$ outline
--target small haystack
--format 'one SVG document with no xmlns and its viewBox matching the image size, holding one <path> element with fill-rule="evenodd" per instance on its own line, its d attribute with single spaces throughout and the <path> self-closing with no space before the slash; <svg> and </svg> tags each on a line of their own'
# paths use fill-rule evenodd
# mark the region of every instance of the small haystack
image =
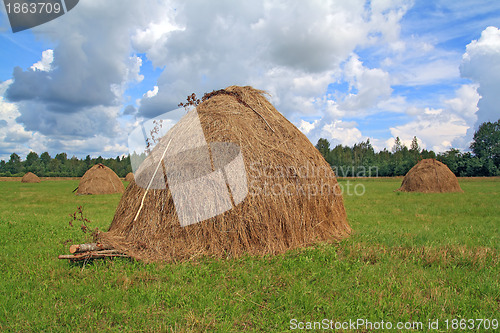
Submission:
<svg viewBox="0 0 500 333">
<path fill-rule="evenodd" d="M 38 176 L 31 172 L 27 172 L 22 178 L 21 182 L 26 183 L 38 183 L 40 182 L 40 178 Z"/>
<path fill-rule="evenodd" d="M 195 111 L 190 111 L 161 139 L 135 174 L 135 181 L 128 186 L 120 202 L 108 232 L 99 234 L 100 242 L 140 260 L 158 260 L 173 261 L 190 259 L 202 255 L 218 257 L 236 257 L 245 254 L 258 255 L 283 253 L 288 250 L 324 241 L 330 242 L 344 238 L 350 233 L 340 189 L 333 171 L 319 152 L 301 132 L 272 106 L 261 91 L 248 87 L 232 86 L 208 95 Z M 229 192 L 228 209 L 211 217 L 185 222 L 191 218 L 209 213 L 213 203 L 222 200 L 222 192 Z M 194 138 L 200 132 L 204 146 L 187 147 L 185 143 Z M 211 195 L 203 195 L 203 186 L 214 190 Z M 152 186 L 150 180 L 158 176 L 159 183 Z M 186 214 L 183 208 L 194 211 L 193 215 Z M 179 175 L 187 177 L 177 182 Z M 197 133 L 192 129 L 197 127 L 201 128 Z"/>
<path fill-rule="evenodd" d="M 131 172 L 130 172 L 126 175 L 125 180 L 126 181 L 130 182 L 134 180 L 134 174 Z"/>
<path fill-rule="evenodd" d="M 107 167 L 102 164 L 96 164 L 86 172 L 82 178 L 81 178 L 77 192 L 77 194 L 100 194 L 123 193 L 125 189 L 123 183 L 113 170 Z"/>
<path fill-rule="evenodd" d="M 411 192 L 435 193 L 448 192 L 463 192 L 459 185 L 457 178 L 446 165 L 434 159 L 424 159 L 415 165 L 405 176 L 401 186 L 398 191 Z"/>
</svg>

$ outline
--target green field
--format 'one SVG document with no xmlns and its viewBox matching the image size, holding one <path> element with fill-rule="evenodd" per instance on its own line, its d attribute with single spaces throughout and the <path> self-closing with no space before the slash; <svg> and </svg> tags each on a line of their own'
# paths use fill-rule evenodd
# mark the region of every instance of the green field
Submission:
<svg viewBox="0 0 500 333">
<path fill-rule="evenodd" d="M 125 332 L 282 332 L 291 330 L 291 323 L 322 321 L 326 319 L 341 323 L 361 319 L 375 323 L 422 322 L 425 328 L 412 331 L 427 331 L 428 322 L 439 320 L 439 331 L 452 331 L 453 320 L 470 319 L 500 320 L 500 179 L 459 179 L 464 193 L 440 194 L 421 194 L 392 192 L 400 186 L 401 179 L 342 179 L 343 186 L 365 186 L 365 195 L 343 195 L 349 221 L 354 231 L 351 237 L 337 244 L 324 244 L 274 257 L 250 257 L 222 260 L 204 258 L 197 261 L 177 264 L 146 264 L 126 259 L 102 260 L 82 265 L 56 259 L 59 254 L 67 254 L 69 245 L 91 240 L 77 227 L 69 227 L 69 215 L 81 204 L 92 225 L 102 230 L 109 226 L 121 195 L 75 196 L 71 192 L 78 184 L 77 180 L 43 181 L 37 185 L 17 182 L 0 182 L 0 330 L 16 332 L 104 332 L 108 331 Z M 376 331 L 364 327 L 355 331 Z"/>
</svg>

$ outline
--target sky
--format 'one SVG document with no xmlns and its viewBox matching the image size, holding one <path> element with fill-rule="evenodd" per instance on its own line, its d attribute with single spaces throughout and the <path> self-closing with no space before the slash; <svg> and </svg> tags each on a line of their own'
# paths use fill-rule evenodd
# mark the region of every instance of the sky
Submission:
<svg viewBox="0 0 500 333">
<path fill-rule="evenodd" d="M 24 159 L 30 151 L 54 154 L 65 152 L 70 156 L 114 157 L 128 154 L 127 137 L 141 122 L 174 109 L 193 92 L 199 95 L 232 85 L 249 85 L 268 92 L 271 103 L 315 144 L 319 138 L 328 138 L 332 147 L 340 144 L 350 146 L 369 139 L 376 150 L 391 149 L 397 136 L 408 146 L 415 135 L 422 148 L 442 152 L 455 148 L 467 150 L 475 131 L 482 122 L 499 120 L 500 114 L 500 0 L 412 0 L 252 1 L 80 0 L 77 6 L 63 16 L 34 28 L 15 33 L 11 30 L 4 6 L 0 6 L 0 159 L 7 160 L 14 151 Z"/>
</svg>

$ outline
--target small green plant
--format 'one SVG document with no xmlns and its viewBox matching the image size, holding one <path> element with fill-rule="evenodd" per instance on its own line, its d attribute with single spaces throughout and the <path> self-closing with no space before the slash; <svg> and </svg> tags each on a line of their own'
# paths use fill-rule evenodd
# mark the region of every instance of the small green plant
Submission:
<svg viewBox="0 0 500 333">
<path fill-rule="evenodd" d="M 80 224 L 80 229 L 81 229 L 83 233 L 91 235 L 93 239 L 95 239 L 99 232 L 98 228 L 91 229 L 89 225 L 91 222 L 85 215 L 83 210 L 83 206 L 78 206 L 76 210 L 71 214 L 68 215 L 72 218 L 69 222 L 70 227 L 74 227 L 74 223 L 79 224 Z"/>
</svg>

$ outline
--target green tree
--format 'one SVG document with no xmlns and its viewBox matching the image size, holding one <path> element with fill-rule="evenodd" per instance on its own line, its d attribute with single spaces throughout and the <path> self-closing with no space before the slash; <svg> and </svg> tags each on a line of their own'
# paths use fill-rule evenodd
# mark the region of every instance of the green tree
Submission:
<svg viewBox="0 0 500 333">
<path fill-rule="evenodd" d="M 441 162 L 447 165 L 448 167 L 455 175 L 460 176 L 461 172 L 460 168 L 461 166 L 461 162 L 463 159 L 461 152 L 457 149 L 452 148 L 448 151 L 439 154 L 438 159 Z"/>
<path fill-rule="evenodd" d="M 48 166 L 46 175 L 50 177 L 53 176 L 60 176 L 61 168 L 61 163 L 59 159 L 58 159 L 55 158 L 50 161 Z"/>
<path fill-rule="evenodd" d="M 24 162 L 24 167 L 26 172 L 32 172 L 40 176 L 43 169 L 40 159 L 40 158 L 36 152 L 30 152 L 27 156 L 25 161 Z"/>
<path fill-rule="evenodd" d="M 418 140 L 416 136 L 414 136 L 411 143 L 410 147 L 409 152 L 411 163 L 413 165 L 417 163 L 418 163 L 421 149 L 418 143 Z"/>
<path fill-rule="evenodd" d="M 497 167 L 500 167 L 500 119 L 494 123 L 486 122 L 480 125 L 478 129 L 474 134 L 473 141 L 470 146 L 474 154 L 481 159 L 485 160 L 484 162 L 485 164 L 487 159 L 491 159 Z"/>
<path fill-rule="evenodd" d="M 396 137 L 395 142 L 392 148 L 392 152 L 395 153 L 402 151 L 404 146 L 402 143 L 402 142 L 399 137 Z"/>
<path fill-rule="evenodd" d="M 51 157 L 48 152 L 45 152 L 40 155 L 40 160 L 42 164 L 46 167 L 50 162 L 52 158 Z"/>
<path fill-rule="evenodd" d="M 21 173 L 23 171 L 23 167 L 21 161 L 21 159 L 19 155 L 15 153 L 11 153 L 9 161 L 6 163 L 6 167 L 7 171 L 13 174 Z"/>
<path fill-rule="evenodd" d="M 29 166 L 39 161 L 39 157 L 37 153 L 35 152 L 31 152 L 27 155 L 25 163 L 26 166 Z"/>
<path fill-rule="evenodd" d="M 325 159 L 327 158 L 328 154 L 330 151 L 330 144 L 327 139 L 321 138 L 320 138 L 317 143 L 315 147 L 318 149 Z"/>
<path fill-rule="evenodd" d="M 429 151 L 425 150 L 427 149 L 422 149 L 421 153 L 420 151 L 420 157 L 421 155 L 422 159 L 426 159 L 430 158 L 435 159 L 436 157 L 436 156 L 435 152 L 431 150 Z"/>
<path fill-rule="evenodd" d="M 417 154 L 420 153 L 421 148 L 420 147 L 418 143 L 418 140 L 416 136 L 414 136 L 414 137 L 411 144 L 410 149 L 411 152 L 416 152 Z"/>
<path fill-rule="evenodd" d="M 67 155 L 64 151 L 63 153 L 60 153 L 55 156 L 55 159 L 59 160 L 63 165 L 67 160 Z"/>
</svg>

